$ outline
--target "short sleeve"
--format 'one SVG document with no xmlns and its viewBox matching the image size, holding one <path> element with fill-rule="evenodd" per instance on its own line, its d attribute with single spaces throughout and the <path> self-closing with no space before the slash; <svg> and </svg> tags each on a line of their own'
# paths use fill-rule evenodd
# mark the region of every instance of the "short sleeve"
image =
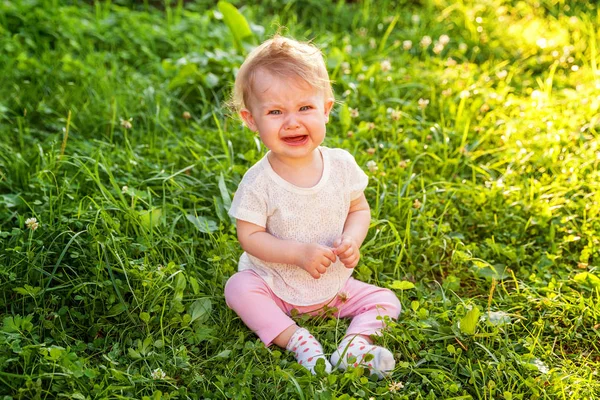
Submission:
<svg viewBox="0 0 600 400">
<path fill-rule="evenodd" d="M 266 227 L 267 215 L 267 204 L 265 198 L 257 191 L 252 189 L 251 185 L 246 184 L 243 179 L 235 194 L 230 208 L 228 214 L 233 218 L 253 223 L 262 227 Z"/>
<path fill-rule="evenodd" d="M 346 171 L 347 183 L 349 189 L 350 195 L 351 200 L 356 200 L 364 191 L 367 186 L 368 182 L 368 177 L 365 173 L 359 166 L 356 162 L 354 157 L 348 151 L 342 150 L 342 157 L 344 161 Z"/>
</svg>

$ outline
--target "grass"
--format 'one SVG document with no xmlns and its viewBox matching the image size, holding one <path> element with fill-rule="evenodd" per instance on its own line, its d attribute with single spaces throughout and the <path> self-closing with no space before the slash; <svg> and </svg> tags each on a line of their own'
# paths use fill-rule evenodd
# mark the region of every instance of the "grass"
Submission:
<svg viewBox="0 0 600 400">
<path fill-rule="evenodd" d="M 391 379 L 377 382 L 360 368 L 313 378 L 284 351 L 264 347 L 223 302 L 223 283 L 236 271 L 240 249 L 227 211 L 237 184 L 247 169 L 265 153 L 251 133 L 228 115 L 224 105 L 243 55 L 213 2 L 99 2 L 86 4 L 41 0 L 0 3 L 0 246 L 0 394 L 6 399 L 191 399 L 195 398 L 406 399 L 592 399 L 600 397 L 600 272 L 600 192 L 598 10 L 593 2 L 488 0 L 484 2 L 439 0 L 362 2 L 266 1 L 257 6 L 234 1 L 254 31 L 246 47 L 265 39 L 283 25 L 292 37 L 314 40 L 324 50 L 338 100 L 325 144 L 350 150 L 371 178 L 366 194 L 372 208 L 372 224 L 355 277 L 396 290 L 404 311 L 381 340 L 398 358 Z M 325 317 L 314 320 L 299 317 L 320 339 L 330 354 L 348 323 Z M 40 226 L 29 230 L 25 221 L 35 216 Z"/>
</svg>

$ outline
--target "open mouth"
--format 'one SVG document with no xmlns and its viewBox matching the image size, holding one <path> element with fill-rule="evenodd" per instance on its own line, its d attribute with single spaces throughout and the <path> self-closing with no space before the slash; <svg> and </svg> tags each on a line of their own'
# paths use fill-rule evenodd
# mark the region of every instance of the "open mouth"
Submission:
<svg viewBox="0 0 600 400">
<path fill-rule="evenodd" d="M 305 143 L 308 139 L 308 135 L 301 135 L 297 136 L 293 136 L 284 138 L 282 140 L 288 144 L 293 145 L 300 145 Z"/>
</svg>

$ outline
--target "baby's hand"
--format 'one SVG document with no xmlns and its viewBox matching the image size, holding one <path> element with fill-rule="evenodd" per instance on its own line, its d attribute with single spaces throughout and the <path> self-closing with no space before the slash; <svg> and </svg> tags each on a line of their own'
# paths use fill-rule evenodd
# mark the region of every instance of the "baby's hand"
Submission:
<svg viewBox="0 0 600 400">
<path fill-rule="evenodd" d="M 328 267 L 336 260 L 336 256 L 331 248 L 314 243 L 308 243 L 303 246 L 303 252 L 299 256 L 298 265 L 309 273 L 313 278 L 318 279 L 326 272 Z"/>
<path fill-rule="evenodd" d="M 340 260 L 345 266 L 347 268 L 354 268 L 358 263 L 360 257 L 360 253 L 358 245 L 354 239 L 351 236 L 343 235 L 334 241 L 334 254 L 338 256 Z"/>
</svg>

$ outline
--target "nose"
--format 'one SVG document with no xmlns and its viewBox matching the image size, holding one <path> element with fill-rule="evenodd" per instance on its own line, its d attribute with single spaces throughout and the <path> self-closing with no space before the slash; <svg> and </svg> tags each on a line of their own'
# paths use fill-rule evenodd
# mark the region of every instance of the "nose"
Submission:
<svg viewBox="0 0 600 400">
<path fill-rule="evenodd" d="M 299 128 L 301 126 L 300 125 L 297 119 L 294 114 L 290 114 L 290 115 L 286 122 L 285 127 L 286 130 L 294 130 Z"/>
</svg>

